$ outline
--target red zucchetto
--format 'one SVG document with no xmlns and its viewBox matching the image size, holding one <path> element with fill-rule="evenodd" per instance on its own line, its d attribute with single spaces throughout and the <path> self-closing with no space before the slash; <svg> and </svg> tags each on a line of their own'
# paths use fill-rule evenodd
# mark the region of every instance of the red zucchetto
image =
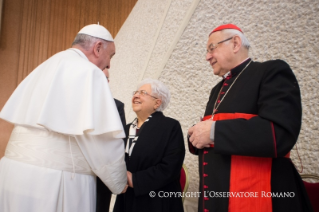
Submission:
<svg viewBox="0 0 319 212">
<path fill-rule="evenodd" d="M 226 25 L 221 25 L 215 28 L 209 35 L 209 36 L 213 33 L 217 31 L 220 31 L 226 29 L 235 29 L 243 33 L 241 29 L 237 26 L 233 24 L 224 24 Z"/>
</svg>

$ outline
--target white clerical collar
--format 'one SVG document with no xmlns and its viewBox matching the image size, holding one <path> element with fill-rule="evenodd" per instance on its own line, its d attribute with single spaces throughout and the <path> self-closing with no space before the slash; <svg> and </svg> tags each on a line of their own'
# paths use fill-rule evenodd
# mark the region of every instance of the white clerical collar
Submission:
<svg viewBox="0 0 319 212">
<path fill-rule="evenodd" d="M 88 60 L 88 59 L 84 53 L 80 50 L 76 48 L 71 48 L 68 50 L 72 50 L 79 54 L 82 58 L 84 58 Z"/>
<path fill-rule="evenodd" d="M 228 72 L 224 75 L 223 76 L 224 79 L 232 73 L 230 71 Z"/>
<path fill-rule="evenodd" d="M 224 76 L 223 74 L 223 79 L 224 79 L 231 74 L 231 71 L 227 72 Z M 247 58 L 241 62 L 241 63 L 236 66 L 236 67 L 240 65 L 249 59 L 251 59 L 249 57 Z"/>
</svg>

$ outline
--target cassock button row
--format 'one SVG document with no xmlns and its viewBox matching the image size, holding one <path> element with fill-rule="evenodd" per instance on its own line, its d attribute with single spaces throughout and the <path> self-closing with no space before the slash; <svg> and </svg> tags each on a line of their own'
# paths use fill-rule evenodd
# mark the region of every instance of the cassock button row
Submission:
<svg viewBox="0 0 319 212">
<path fill-rule="evenodd" d="M 204 177 L 207 177 L 209 175 L 207 174 L 203 174 Z"/>
</svg>

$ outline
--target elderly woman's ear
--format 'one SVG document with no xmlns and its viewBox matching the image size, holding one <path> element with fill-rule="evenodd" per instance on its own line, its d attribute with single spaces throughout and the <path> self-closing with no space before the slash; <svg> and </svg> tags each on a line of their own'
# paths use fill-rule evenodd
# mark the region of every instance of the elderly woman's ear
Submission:
<svg viewBox="0 0 319 212">
<path fill-rule="evenodd" d="M 162 100 L 160 99 L 156 99 L 156 102 L 154 106 L 154 110 L 157 110 L 160 106 L 162 104 Z"/>
</svg>

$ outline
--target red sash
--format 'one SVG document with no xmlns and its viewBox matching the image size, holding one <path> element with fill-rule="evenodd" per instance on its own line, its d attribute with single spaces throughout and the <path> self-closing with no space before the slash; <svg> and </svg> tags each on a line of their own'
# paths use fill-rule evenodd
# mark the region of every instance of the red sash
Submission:
<svg viewBox="0 0 319 212">
<path fill-rule="evenodd" d="M 268 192 L 271 192 L 271 176 L 272 158 L 267 158 L 246 156 L 242 156 L 232 155 L 231 158 L 230 183 L 230 187 L 229 192 L 234 192 L 229 194 L 229 212 L 257 212 L 255 211 L 264 212 L 272 212 L 272 201 L 271 197 L 267 197 Z M 257 115 L 252 114 L 236 113 L 221 113 L 219 114 L 215 114 L 213 118 L 214 121 L 231 119 L 235 119 L 242 118 L 247 120 Z M 211 115 L 204 117 L 203 121 L 206 120 L 211 119 Z"/>
</svg>

